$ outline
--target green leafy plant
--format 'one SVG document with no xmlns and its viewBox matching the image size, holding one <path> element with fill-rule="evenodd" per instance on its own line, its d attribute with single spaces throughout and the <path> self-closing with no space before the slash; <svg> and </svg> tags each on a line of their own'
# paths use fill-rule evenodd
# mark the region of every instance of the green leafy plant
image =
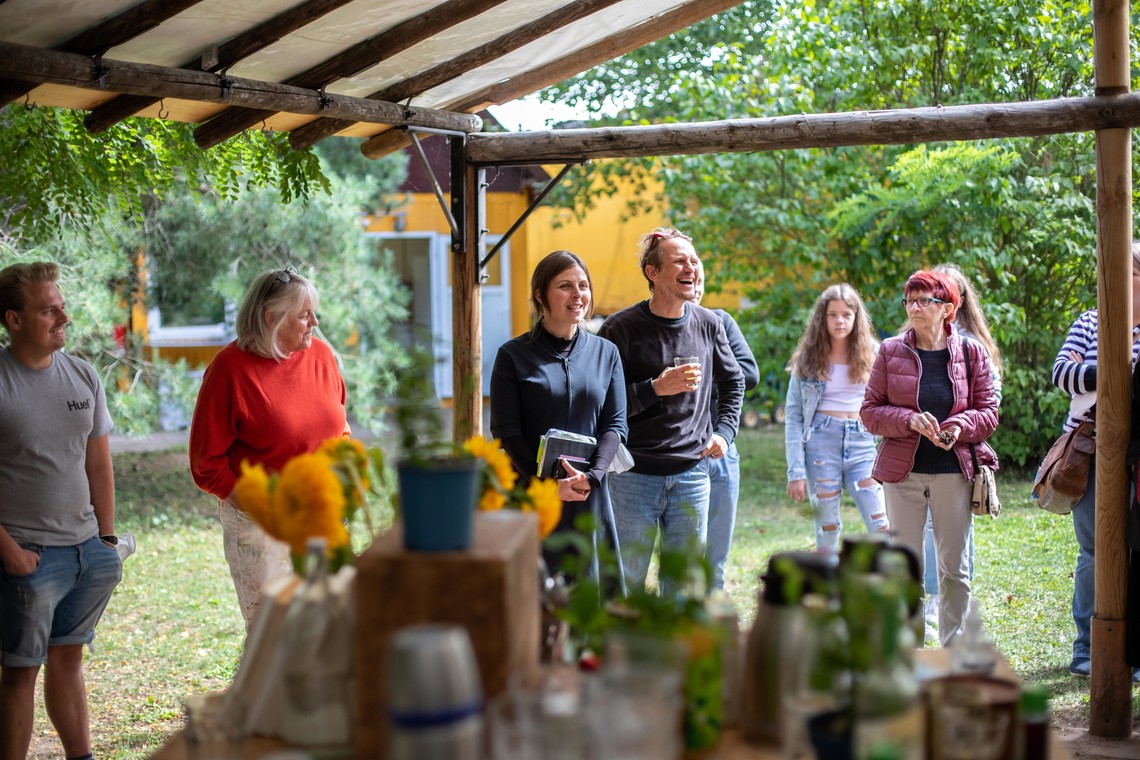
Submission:
<svg viewBox="0 0 1140 760">
<path fill-rule="evenodd" d="M 409 365 L 400 375 L 397 383 L 393 410 L 401 454 L 403 461 L 420 464 L 454 455 L 458 450 L 446 436 L 442 410 L 432 382 L 433 361 L 430 352 L 424 349 L 412 349 Z"/>
</svg>

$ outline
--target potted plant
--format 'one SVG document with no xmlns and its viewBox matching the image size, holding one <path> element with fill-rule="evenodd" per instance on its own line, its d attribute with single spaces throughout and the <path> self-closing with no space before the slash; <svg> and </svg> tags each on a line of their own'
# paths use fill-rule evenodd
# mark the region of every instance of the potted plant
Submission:
<svg viewBox="0 0 1140 760">
<path fill-rule="evenodd" d="M 405 548 L 415 551 L 456 551 L 470 548 L 473 539 L 475 506 L 479 498 L 479 488 L 484 462 L 459 450 L 445 436 L 442 411 L 431 380 L 431 356 L 425 351 L 415 351 L 412 356 L 411 365 L 400 379 L 397 390 L 394 415 L 399 434 L 400 458 L 397 463 L 398 492 L 396 509 L 403 522 Z"/>
</svg>

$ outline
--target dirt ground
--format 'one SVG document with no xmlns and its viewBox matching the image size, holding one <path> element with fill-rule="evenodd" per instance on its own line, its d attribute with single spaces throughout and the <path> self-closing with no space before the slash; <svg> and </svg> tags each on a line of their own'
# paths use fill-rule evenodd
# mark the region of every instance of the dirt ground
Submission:
<svg viewBox="0 0 1140 760">
<path fill-rule="evenodd" d="M 1110 740 L 1093 737 L 1089 734 L 1087 726 L 1055 726 L 1063 743 L 1073 758 L 1086 758 L 1096 760 L 1140 759 L 1140 727 L 1135 728 L 1131 738 L 1123 740 Z"/>
</svg>

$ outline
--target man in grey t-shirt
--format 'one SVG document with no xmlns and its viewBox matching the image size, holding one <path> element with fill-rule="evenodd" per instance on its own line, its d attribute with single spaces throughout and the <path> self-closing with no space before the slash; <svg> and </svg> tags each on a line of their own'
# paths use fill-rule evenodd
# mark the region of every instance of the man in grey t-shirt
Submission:
<svg viewBox="0 0 1140 760">
<path fill-rule="evenodd" d="M 15 264 L 0 271 L 0 316 L 10 343 L 0 351 L 0 618 L 0 758 L 26 757 L 33 725 L 35 683 L 42 665 L 45 670 L 45 703 L 68 760 L 92 758 L 83 665 L 83 645 L 93 641 L 95 627 L 122 575 L 114 530 L 114 484 L 108 437 L 112 426 L 102 385 L 92 365 L 62 353 L 68 321 L 64 301 L 57 285 L 58 267 L 50 263 Z"/>
</svg>

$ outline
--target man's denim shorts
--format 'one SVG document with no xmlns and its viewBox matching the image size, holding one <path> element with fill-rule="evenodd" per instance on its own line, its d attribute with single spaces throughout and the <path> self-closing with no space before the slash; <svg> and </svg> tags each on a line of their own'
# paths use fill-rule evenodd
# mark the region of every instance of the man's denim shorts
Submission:
<svg viewBox="0 0 1140 760">
<path fill-rule="evenodd" d="M 83 645 L 93 641 L 96 626 L 121 576 L 122 564 L 116 549 L 105 544 L 96 536 L 78 545 L 58 547 L 23 545 L 25 549 L 40 552 L 40 564 L 30 575 L 14 576 L 0 570 L 0 665 L 11 667 L 35 667 L 46 663 L 49 646 Z"/>
</svg>

